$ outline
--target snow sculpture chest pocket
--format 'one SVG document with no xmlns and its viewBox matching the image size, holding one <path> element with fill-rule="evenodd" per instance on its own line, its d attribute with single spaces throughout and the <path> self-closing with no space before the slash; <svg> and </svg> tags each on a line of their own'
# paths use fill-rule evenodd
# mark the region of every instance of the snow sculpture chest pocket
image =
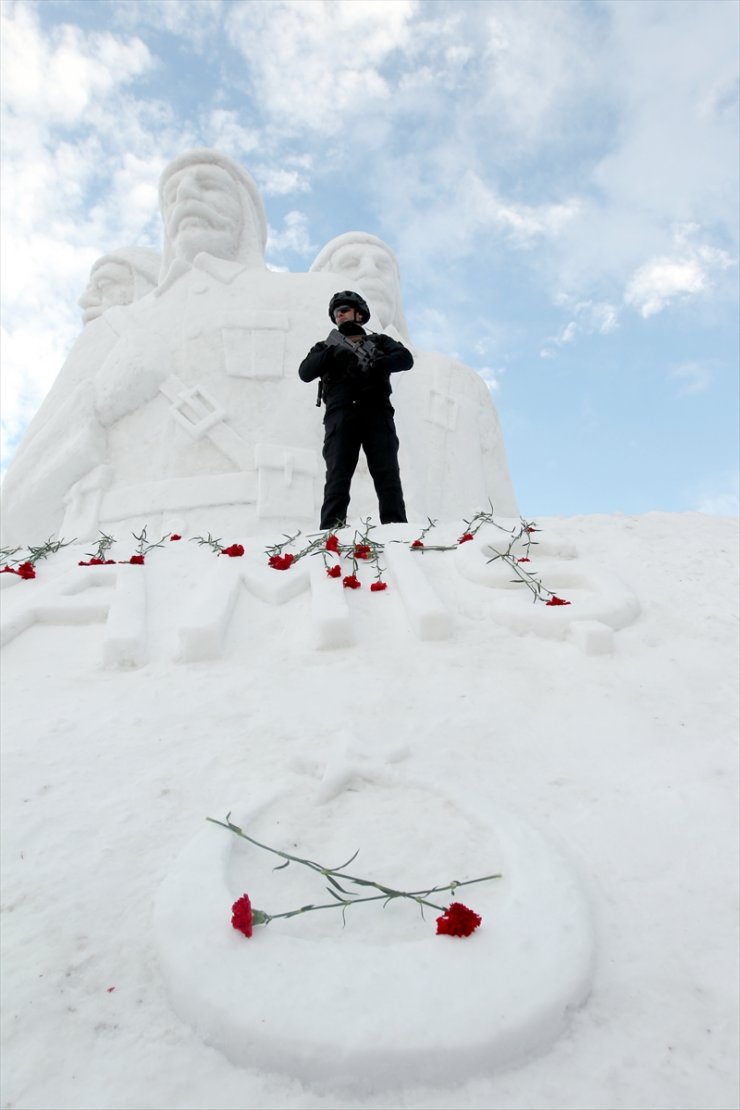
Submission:
<svg viewBox="0 0 740 1110">
<path fill-rule="evenodd" d="M 220 327 L 223 349 L 224 366 L 227 374 L 232 377 L 262 380 L 276 379 L 284 377 L 286 337 L 290 326 L 288 312 L 274 311 L 232 312 L 220 319 Z"/>
</svg>

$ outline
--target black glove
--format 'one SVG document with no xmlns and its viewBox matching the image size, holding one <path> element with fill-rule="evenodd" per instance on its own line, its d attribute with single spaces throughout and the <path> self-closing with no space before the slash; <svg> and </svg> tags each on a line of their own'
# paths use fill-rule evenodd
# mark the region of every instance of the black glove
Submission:
<svg viewBox="0 0 740 1110">
<path fill-rule="evenodd" d="M 335 384 L 345 379 L 356 376 L 358 365 L 357 359 L 351 351 L 333 345 L 328 348 L 329 356 L 326 360 L 321 375 L 324 386 L 324 392 L 330 391 Z"/>
<path fill-rule="evenodd" d="M 333 359 L 335 365 L 348 365 L 357 363 L 357 359 L 354 353 L 346 347 L 332 346 L 331 348 Z"/>
<path fill-rule="evenodd" d="M 329 375 L 337 378 L 347 375 L 352 376 L 358 372 L 358 361 L 356 356 L 348 349 L 336 346 L 331 347 L 332 355 L 331 363 L 329 369 Z"/>
</svg>

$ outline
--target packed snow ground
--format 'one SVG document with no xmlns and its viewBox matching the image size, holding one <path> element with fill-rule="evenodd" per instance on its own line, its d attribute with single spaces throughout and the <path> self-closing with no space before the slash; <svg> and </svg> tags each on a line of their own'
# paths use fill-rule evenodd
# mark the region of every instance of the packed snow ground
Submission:
<svg viewBox="0 0 740 1110">
<path fill-rule="evenodd" d="M 163 648 L 180 581 L 197 582 L 204 553 L 194 545 L 177 550 L 178 574 L 149 597 L 148 661 L 136 668 L 104 667 L 101 623 L 32 626 L 6 645 L 3 670 L 3 1108 L 15 1108 L 406 1107 L 731 1110 L 738 1105 L 737 521 L 724 518 L 651 513 L 641 517 L 591 517 L 538 520 L 543 532 L 568 537 L 583 558 L 617 575 L 640 598 L 640 616 L 615 634 L 612 653 L 589 653 L 572 641 L 518 633 L 481 616 L 452 578 L 424 563 L 456 618 L 448 640 L 415 637 L 393 591 L 348 595 L 356 643 L 326 651 L 311 645 L 309 594 L 272 606 L 243 591 L 234 603 L 220 658 L 178 663 Z M 172 1009 L 158 956 L 152 916 L 160 889 L 205 821 L 271 792 L 345 790 L 346 799 L 382 794 L 389 768 L 404 775 L 407 807 L 378 825 L 372 843 L 357 844 L 350 828 L 345 848 L 373 861 L 392 845 L 394 868 L 441 883 L 449 878 L 444 822 L 428 791 L 441 790 L 458 800 L 456 831 L 465 826 L 465 798 L 475 814 L 517 813 L 570 860 L 588 894 L 597 946 L 591 993 L 553 1044 L 505 1068 L 470 1076 L 462 1064 L 444 1084 L 407 1083 L 339 1091 L 276 1071 L 235 1065 L 203 1040 Z M 493 923 L 485 914 L 481 932 L 466 940 L 439 937 L 440 969 L 449 951 L 463 952 L 465 976 L 495 976 L 495 963 L 476 942 Z M 381 1033 L 394 1015 L 390 984 L 379 975 L 364 1000 Z M 274 923 L 251 940 L 262 964 L 280 951 L 280 928 L 299 933 L 302 919 Z M 81 556 L 69 548 L 39 567 L 39 579 L 3 591 L 8 604 Z M 429 1037 L 443 1052 L 455 999 L 427 1016 Z M 355 907 L 336 952 L 381 913 L 376 907 Z M 324 996 L 300 997 L 308 1031 L 316 1014 L 327 1024 Z M 245 1011 L 260 1005 L 245 980 L 241 1001 Z M 293 908 L 289 897 L 276 893 L 267 910 Z M 409 931 L 434 929 L 410 914 Z M 393 922 L 387 944 L 406 926 Z"/>
</svg>

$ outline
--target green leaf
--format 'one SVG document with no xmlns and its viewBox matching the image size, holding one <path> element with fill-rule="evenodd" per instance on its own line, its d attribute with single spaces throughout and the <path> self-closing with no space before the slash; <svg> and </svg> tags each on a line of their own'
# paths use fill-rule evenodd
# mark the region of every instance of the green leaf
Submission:
<svg viewBox="0 0 740 1110">
<path fill-rule="evenodd" d="M 347 861 L 335 867 L 328 869 L 328 871 L 334 872 L 338 872 L 344 869 L 356 859 L 359 854 L 359 849 L 354 852 L 354 853 Z"/>
</svg>

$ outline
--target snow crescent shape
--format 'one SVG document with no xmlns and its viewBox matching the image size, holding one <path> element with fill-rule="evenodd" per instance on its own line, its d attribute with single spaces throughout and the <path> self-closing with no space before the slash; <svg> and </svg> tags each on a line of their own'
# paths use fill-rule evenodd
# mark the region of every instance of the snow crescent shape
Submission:
<svg viewBox="0 0 740 1110">
<path fill-rule="evenodd" d="M 282 846 L 296 853 L 296 830 L 315 815 L 314 825 L 339 831 L 338 840 L 353 849 L 362 819 L 384 821 L 390 813 L 418 813 L 420 799 L 430 817 L 424 865 L 428 886 L 499 871 L 503 878 L 436 896 L 445 904 L 461 900 L 483 916 L 483 926 L 468 939 L 436 935 L 434 909 L 423 919 L 409 901 L 352 907 L 343 928 L 341 912 L 316 912 L 256 927 L 250 940 L 230 927 L 231 904 L 246 891 L 255 906 L 273 914 L 312 902 L 330 902 L 319 877 L 294 864 L 276 874 L 272 869 L 281 862 L 211 823 L 187 845 L 160 887 L 154 914 L 158 955 L 175 1009 L 206 1043 L 222 1051 L 232 1062 L 358 1093 L 417 1082 L 453 1083 L 490 1071 L 544 1049 L 565 1029 L 570 1012 L 589 996 L 594 960 L 594 941 L 589 904 L 572 865 L 539 831 L 509 811 L 471 813 L 467 803 L 432 787 L 401 782 L 347 790 L 320 807 L 313 798 L 282 794 L 231 818 L 263 843 L 282 829 Z M 448 875 L 454 855 L 467 845 L 467 854 L 490 870 Z M 374 879 L 375 872 L 362 865 L 364 849 L 348 871 Z M 340 854 L 320 861 L 337 867 L 347 855 Z M 392 884 L 397 878 L 377 871 L 377 879 Z M 412 890 L 426 885 L 411 873 Z"/>
</svg>

